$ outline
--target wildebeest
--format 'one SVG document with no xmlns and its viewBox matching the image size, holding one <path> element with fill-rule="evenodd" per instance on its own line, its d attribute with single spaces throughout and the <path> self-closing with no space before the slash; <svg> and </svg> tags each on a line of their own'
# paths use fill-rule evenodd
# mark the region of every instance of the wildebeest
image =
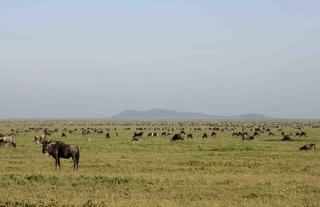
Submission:
<svg viewBox="0 0 320 207">
<path fill-rule="evenodd" d="M 13 136 L 3 136 L 5 137 L 1 137 L 0 140 L 0 147 L 14 147 L 14 148 L 16 147 L 16 143 L 14 141 Z"/>
<path fill-rule="evenodd" d="M 64 133 L 62 133 L 61 136 L 63 138 L 67 138 L 67 135 Z"/>
<path fill-rule="evenodd" d="M 45 135 L 41 135 L 39 136 L 34 136 L 34 137 L 33 141 L 40 144 L 41 143 L 46 140 L 46 136 Z"/>
<path fill-rule="evenodd" d="M 187 135 L 187 138 L 193 139 L 193 133 L 192 135 L 191 133 Z"/>
<path fill-rule="evenodd" d="M 307 137 L 307 136 L 306 132 L 302 131 L 301 132 L 297 132 L 296 135 L 297 136 L 302 137 L 303 136 Z"/>
<path fill-rule="evenodd" d="M 282 141 L 293 141 L 293 138 L 291 136 L 287 135 L 285 135 L 282 139 Z"/>
<path fill-rule="evenodd" d="M 211 137 L 213 137 L 217 136 L 217 133 L 216 132 L 212 132 L 211 135 Z"/>
<path fill-rule="evenodd" d="M 171 141 L 175 141 L 179 140 L 183 141 L 184 139 L 182 135 L 183 134 L 178 133 L 177 134 L 173 134 L 175 135 L 171 138 Z"/>
<path fill-rule="evenodd" d="M 79 146 L 75 144 L 66 144 L 60 141 L 43 141 L 42 144 L 42 153 L 48 153 L 48 155 L 53 157 L 55 160 L 55 166 L 57 170 L 58 166 L 61 170 L 60 159 L 61 158 L 68 159 L 71 157 L 73 161 L 73 169 L 74 171 L 78 169 L 78 166 L 80 157 L 80 153 Z"/>
<path fill-rule="evenodd" d="M 110 134 L 108 133 L 106 133 L 106 139 L 111 139 Z"/>
<path fill-rule="evenodd" d="M 151 133 L 153 132 L 150 133 L 146 136 L 151 137 L 157 137 L 158 135 L 158 133 L 154 132 L 156 133 Z"/>
<path fill-rule="evenodd" d="M 162 136 L 167 136 L 167 133 L 166 132 L 162 132 L 161 135 Z"/>
<path fill-rule="evenodd" d="M 242 135 L 242 139 L 243 141 L 247 140 L 251 141 L 249 140 L 254 140 L 254 136 L 250 135 L 246 134 L 248 133 L 243 133 Z"/>
<path fill-rule="evenodd" d="M 269 134 L 269 136 L 275 136 L 275 134 L 274 133 L 270 131 Z"/>
<path fill-rule="evenodd" d="M 204 133 L 202 137 L 203 138 L 208 138 L 208 137 L 207 133 Z"/>
<path fill-rule="evenodd" d="M 136 133 L 138 132 L 134 132 L 133 139 L 133 141 L 137 141 L 142 137 L 143 133 L 144 132 Z"/>
<path fill-rule="evenodd" d="M 312 144 L 307 144 L 301 147 L 300 146 L 300 150 L 315 150 L 316 148 L 315 144 L 310 143 Z"/>
<path fill-rule="evenodd" d="M 300 137 L 303 136 L 307 137 L 307 136 L 306 132 L 302 131 L 300 133 Z"/>
</svg>

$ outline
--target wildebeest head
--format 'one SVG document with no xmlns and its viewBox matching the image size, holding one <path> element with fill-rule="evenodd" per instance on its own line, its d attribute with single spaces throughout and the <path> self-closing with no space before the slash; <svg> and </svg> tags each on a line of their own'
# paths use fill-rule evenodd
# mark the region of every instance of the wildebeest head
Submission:
<svg viewBox="0 0 320 207">
<path fill-rule="evenodd" d="M 41 142 L 42 146 L 42 152 L 43 154 L 48 153 L 49 155 L 50 148 L 49 150 L 51 140 L 50 142 L 49 142 L 45 140 Z"/>
</svg>

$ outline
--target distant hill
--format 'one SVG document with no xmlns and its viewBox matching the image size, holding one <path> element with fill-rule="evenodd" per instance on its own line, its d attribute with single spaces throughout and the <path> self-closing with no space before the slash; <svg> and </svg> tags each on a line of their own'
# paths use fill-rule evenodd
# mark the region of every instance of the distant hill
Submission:
<svg viewBox="0 0 320 207">
<path fill-rule="evenodd" d="M 152 109 L 150 110 L 144 111 L 128 110 L 124 111 L 109 118 L 111 119 L 124 120 L 269 120 L 273 118 L 271 118 L 261 114 L 248 114 L 236 116 L 218 116 L 210 115 L 202 113 L 182 112 L 172 110 L 158 109 Z"/>
</svg>

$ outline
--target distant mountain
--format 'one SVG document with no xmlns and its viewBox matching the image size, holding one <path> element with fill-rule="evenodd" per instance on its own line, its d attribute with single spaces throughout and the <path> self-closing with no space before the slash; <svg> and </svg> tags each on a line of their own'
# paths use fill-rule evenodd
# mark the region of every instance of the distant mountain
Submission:
<svg viewBox="0 0 320 207">
<path fill-rule="evenodd" d="M 248 114 L 236 116 L 218 116 L 210 115 L 202 113 L 182 112 L 172 110 L 158 109 L 153 109 L 145 111 L 127 110 L 111 117 L 110 119 L 125 120 L 269 120 L 273 118 L 271 118 L 261 114 Z"/>
</svg>

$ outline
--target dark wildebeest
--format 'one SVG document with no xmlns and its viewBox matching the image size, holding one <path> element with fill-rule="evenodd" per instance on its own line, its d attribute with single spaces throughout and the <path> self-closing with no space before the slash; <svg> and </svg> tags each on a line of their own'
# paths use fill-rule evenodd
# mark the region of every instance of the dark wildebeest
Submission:
<svg viewBox="0 0 320 207">
<path fill-rule="evenodd" d="M 166 132 L 162 132 L 161 135 L 162 136 L 167 136 L 167 133 Z"/>
<path fill-rule="evenodd" d="M 241 132 L 233 132 L 232 136 L 240 136 Z"/>
<path fill-rule="evenodd" d="M 134 132 L 133 139 L 133 141 L 137 141 L 142 137 L 143 133 L 144 132 L 136 133 L 138 132 Z"/>
<path fill-rule="evenodd" d="M 312 144 L 307 144 L 301 147 L 300 150 L 315 150 L 316 148 L 315 144 L 314 144 L 310 143 Z"/>
<path fill-rule="evenodd" d="M 53 157 L 55 160 L 55 164 L 56 170 L 58 166 L 61 170 L 60 159 L 61 158 L 68 159 L 71 157 L 73 161 L 73 169 L 74 171 L 78 169 L 78 166 L 80 157 L 80 153 L 79 146 L 75 144 L 66 144 L 60 141 L 43 141 L 42 144 L 42 153 L 48 153 L 48 155 Z"/>
<path fill-rule="evenodd" d="M 282 139 L 282 141 L 293 141 L 293 138 L 291 136 L 287 135 L 285 135 Z"/>
<path fill-rule="evenodd" d="M 178 134 L 174 134 L 174 135 L 171 139 L 171 141 L 175 141 L 179 140 L 183 141 L 184 140 L 183 136 L 179 133 Z"/>
<path fill-rule="evenodd" d="M 191 133 L 187 135 L 187 138 L 193 139 L 193 133 L 192 135 Z"/>
<path fill-rule="evenodd" d="M 106 139 L 111 139 L 110 134 L 108 133 L 106 133 Z"/>
<path fill-rule="evenodd" d="M 67 135 L 64 133 L 62 133 L 61 136 L 63 138 L 67 138 Z"/>
<path fill-rule="evenodd" d="M 272 132 L 269 132 L 269 136 L 274 136 L 276 135 Z"/>
<path fill-rule="evenodd" d="M 203 138 L 208 138 L 208 137 L 207 133 L 204 133 L 202 137 Z"/>
<path fill-rule="evenodd" d="M 304 136 L 307 137 L 307 136 L 306 132 L 302 131 L 300 133 L 300 137 Z"/>
<path fill-rule="evenodd" d="M 213 137 L 217 136 L 217 133 L 216 132 L 212 132 L 211 135 L 211 137 Z"/>
</svg>

